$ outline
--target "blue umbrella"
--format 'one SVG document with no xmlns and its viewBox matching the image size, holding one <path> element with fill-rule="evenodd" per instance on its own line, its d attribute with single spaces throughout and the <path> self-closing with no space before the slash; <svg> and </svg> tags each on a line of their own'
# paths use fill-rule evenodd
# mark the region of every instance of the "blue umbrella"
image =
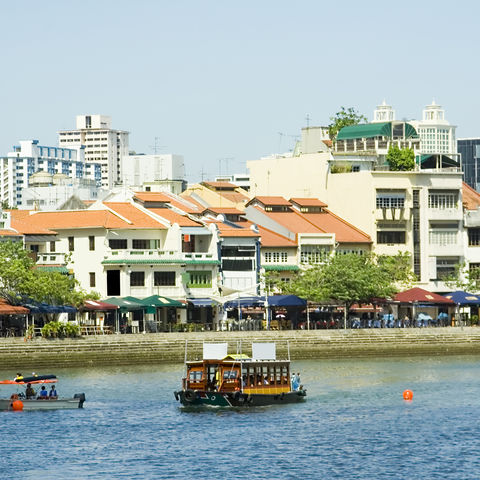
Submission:
<svg viewBox="0 0 480 480">
<path fill-rule="evenodd" d="M 480 305 L 480 296 L 476 295 L 463 291 L 456 291 L 443 296 L 452 300 L 458 305 Z"/>
</svg>

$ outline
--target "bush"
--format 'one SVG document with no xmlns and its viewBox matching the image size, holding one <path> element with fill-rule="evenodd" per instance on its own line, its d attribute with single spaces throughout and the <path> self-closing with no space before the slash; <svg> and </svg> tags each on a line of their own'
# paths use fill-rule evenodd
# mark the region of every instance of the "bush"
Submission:
<svg viewBox="0 0 480 480">
<path fill-rule="evenodd" d="M 46 324 L 45 324 L 41 331 L 42 337 L 47 338 L 56 338 L 71 337 L 75 337 L 79 335 L 79 326 L 69 323 L 65 323 L 57 321 L 52 321 Z"/>
</svg>

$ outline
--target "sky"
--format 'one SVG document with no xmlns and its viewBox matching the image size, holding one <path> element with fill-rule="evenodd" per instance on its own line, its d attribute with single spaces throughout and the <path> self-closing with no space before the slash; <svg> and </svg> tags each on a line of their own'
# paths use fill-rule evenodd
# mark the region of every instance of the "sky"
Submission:
<svg viewBox="0 0 480 480">
<path fill-rule="evenodd" d="M 130 131 L 130 150 L 141 153 L 168 153 L 184 155 L 188 182 L 212 179 L 219 174 L 246 172 L 246 161 L 291 150 L 303 126 L 326 125 L 341 106 L 352 107 L 372 120 L 375 107 L 384 100 L 395 109 L 397 119 L 419 119 L 433 99 L 445 108 L 447 121 L 457 126 L 457 137 L 480 136 L 478 79 L 480 75 L 478 22 L 480 1 L 391 1 L 247 0 L 236 2 L 225 0 L 114 0 L 50 1 L 26 0 L 0 2 L 0 56 L 2 63 L 0 78 L 0 156 L 8 153 L 19 140 L 38 139 L 42 145 L 57 145 L 57 131 L 75 128 L 76 114 L 102 114 L 112 116 L 112 128 Z"/>
</svg>

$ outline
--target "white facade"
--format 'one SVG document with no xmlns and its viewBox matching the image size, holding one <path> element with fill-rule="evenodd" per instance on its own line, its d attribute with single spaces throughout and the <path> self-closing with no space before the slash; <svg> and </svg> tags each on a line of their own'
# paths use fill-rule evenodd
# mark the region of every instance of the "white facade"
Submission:
<svg viewBox="0 0 480 480">
<path fill-rule="evenodd" d="M 115 185 L 121 183 L 122 178 L 121 169 L 122 158 L 128 156 L 129 132 L 111 129 L 111 120 L 109 116 L 101 115 L 80 115 L 76 117 L 76 130 L 66 130 L 58 132 L 60 146 L 70 147 L 75 146 L 85 146 L 85 158 L 86 162 L 96 164 L 101 166 L 101 186 L 110 189 Z"/>
<path fill-rule="evenodd" d="M 376 110 L 374 112 L 374 116 L 373 123 L 390 122 L 395 120 L 395 112 L 391 106 L 386 104 L 385 99 L 381 105 L 377 106 Z"/>
<path fill-rule="evenodd" d="M 171 154 L 154 154 L 152 155 L 138 154 L 124 156 L 122 160 L 122 177 L 123 185 L 131 188 L 143 190 L 143 185 L 147 183 L 164 182 L 166 180 L 176 180 L 185 181 L 185 169 L 183 156 Z"/>
<path fill-rule="evenodd" d="M 31 185 L 32 177 L 37 172 L 45 172 L 50 175 L 62 174 L 72 180 L 85 178 L 97 181 L 101 170 L 94 165 L 89 165 L 85 163 L 83 147 L 69 148 L 42 146 L 38 144 L 38 140 L 19 141 L 20 146 L 15 146 L 13 151 L 8 153 L 6 157 L 0 158 L 0 200 L 5 201 L 11 206 L 18 206 L 23 204 L 23 190 Z"/>
<path fill-rule="evenodd" d="M 235 174 L 228 174 L 214 177 L 215 182 L 228 182 L 233 184 L 242 188 L 246 191 L 249 191 L 250 187 L 250 177 L 248 173 L 239 173 Z"/>
</svg>

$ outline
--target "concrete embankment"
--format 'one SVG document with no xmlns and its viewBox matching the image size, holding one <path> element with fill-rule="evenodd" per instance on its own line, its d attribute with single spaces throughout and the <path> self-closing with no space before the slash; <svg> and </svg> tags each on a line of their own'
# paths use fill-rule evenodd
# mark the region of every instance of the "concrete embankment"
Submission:
<svg viewBox="0 0 480 480">
<path fill-rule="evenodd" d="M 234 353 L 240 344 L 244 352 L 250 353 L 251 342 L 276 342 L 278 356 L 286 355 L 288 346 L 291 358 L 295 360 L 302 359 L 402 356 L 425 355 L 480 354 L 480 328 L 470 327 L 403 329 L 340 330 L 247 332 L 160 333 L 156 334 L 90 336 L 76 339 L 61 339 L 47 340 L 40 338 L 26 341 L 22 338 L 12 338 L 0 339 L 0 369 L 68 367 L 95 366 L 183 362 L 185 353 L 185 343 L 187 340 L 189 358 L 201 358 L 202 342 L 229 342 L 229 352 Z"/>
</svg>

